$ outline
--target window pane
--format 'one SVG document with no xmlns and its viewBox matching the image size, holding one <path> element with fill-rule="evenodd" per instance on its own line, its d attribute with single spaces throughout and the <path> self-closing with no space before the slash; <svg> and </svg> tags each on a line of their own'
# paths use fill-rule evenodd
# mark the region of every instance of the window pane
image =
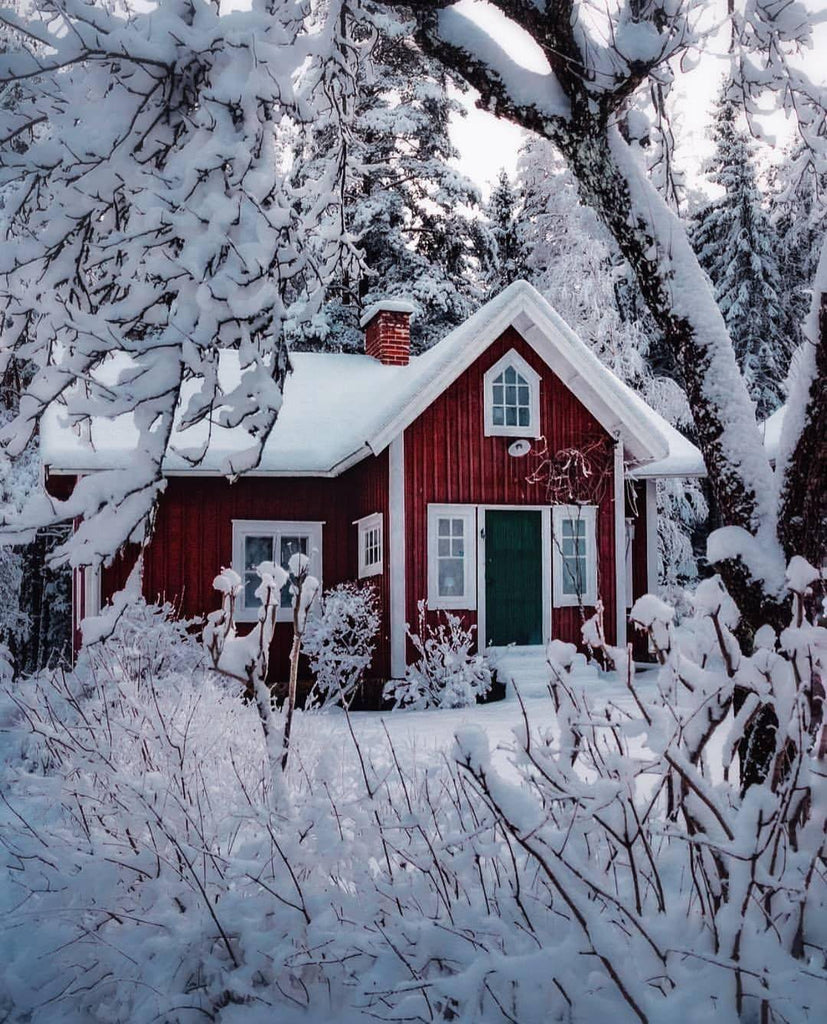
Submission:
<svg viewBox="0 0 827 1024">
<path fill-rule="evenodd" d="M 272 560 L 273 554 L 273 536 L 247 536 L 244 540 L 244 570 L 253 569 L 262 562 Z"/>
<path fill-rule="evenodd" d="M 504 400 L 504 389 L 502 384 L 493 384 L 493 401 L 494 405 L 502 405 Z"/>
<path fill-rule="evenodd" d="M 450 537 L 451 533 L 451 520 L 447 518 L 440 518 L 438 521 L 438 537 Z"/>
<path fill-rule="evenodd" d="M 518 411 L 519 426 L 525 426 L 525 427 L 529 426 L 529 412 L 528 408 L 520 407 Z"/>
<path fill-rule="evenodd" d="M 438 538 L 438 555 L 441 557 L 446 557 L 451 555 L 451 541 L 447 538 Z"/>
<path fill-rule="evenodd" d="M 452 519 L 452 533 L 454 537 L 462 537 L 464 533 L 464 523 L 462 519 Z"/>
<path fill-rule="evenodd" d="M 261 604 L 260 600 L 254 595 L 261 581 L 257 573 L 252 573 L 246 572 L 244 578 L 244 602 L 246 608 L 251 609 L 259 608 Z"/>
<path fill-rule="evenodd" d="M 518 399 L 520 404 L 527 406 L 529 403 L 529 389 L 527 385 L 523 385 L 521 384 L 518 389 Z"/>
<path fill-rule="evenodd" d="M 438 592 L 441 597 L 463 597 L 464 581 L 463 559 L 457 558 L 440 559 L 438 563 Z"/>
<path fill-rule="evenodd" d="M 505 411 L 506 413 L 506 425 L 513 426 L 517 425 L 516 408 L 511 406 L 507 406 Z"/>
<path fill-rule="evenodd" d="M 570 558 L 564 560 L 563 579 L 563 593 L 567 595 L 583 595 L 585 592 L 586 567 L 584 558 Z"/>
<path fill-rule="evenodd" d="M 504 410 L 502 406 L 494 406 L 492 410 L 492 421 L 495 426 L 500 426 L 504 424 Z"/>
<path fill-rule="evenodd" d="M 505 379 L 507 384 L 514 384 L 517 377 L 516 372 L 512 366 L 509 366 L 505 372 Z"/>
<path fill-rule="evenodd" d="M 517 401 L 517 388 L 514 386 L 508 386 L 506 389 L 506 405 L 516 405 Z"/>
<path fill-rule="evenodd" d="M 451 550 L 450 554 L 456 557 L 464 557 L 464 540 L 461 538 L 454 538 L 451 543 Z"/>
</svg>

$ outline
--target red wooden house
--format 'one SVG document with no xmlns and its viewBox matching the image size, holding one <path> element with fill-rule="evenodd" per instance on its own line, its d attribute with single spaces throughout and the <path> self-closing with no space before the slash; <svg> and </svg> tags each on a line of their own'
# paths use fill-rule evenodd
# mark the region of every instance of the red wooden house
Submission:
<svg viewBox="0 0 827 1024">
<path fill-rule="evenodd" d="M 257 615 L 253 566 L 265 558 L 286 561 L 294 550 L 306 551 L 325 588 L 344 580 L 370 580 L 379 588 L 383 628 L 373 670 L 380 679 L 403 675 L 406 662 L 406 623 L 416 623 L 418 601 L 426 599 L 431 613 L 448 608 L 475 624 L 486 645 L 539 645 L 554 637 L 579 643 L 582 618 L 602 598 L 609 642 L 626 635 L 626 611 L 632 600 L 654 586 L 656 575 L 656 478 L 704 474 L 700 453 L 605 367 L 530 285 L 517 281 L 422 356 L 409 357 L 409 306 L 399 302 L 380 303 L 365 314 L 365 354 L 297 353 L 285 388 L 283 409 L 257 470 L 231 484 L 226 477 L 227 461 L 240 442 L 235 430 L 213 427 L 205 459 L 195 468 L 179 453 L 198 444 L 197 428 L 178 432 L 165 465 L 168 482 L 143 564 L 143 591 L 148 600 L 175 600 L 187 617 L 204 614 L 218 605 L 211 583 L 219 568 L 231 565 L 247 580 L 238 620 L 253 621 Z M 50 487 L 66 489 L 77 475 L 128 464 L 135 437 L 132 423 L 92 422 L 90 438 L 79 438 L 53 409 L 43 424 L 42 450 Z M 124 570 L 115 567 L 76 583 L 75 603 L 77 619 L 93 612 L 121 583 Z M 285 600 L 283 625 L 277 626 L 275 677 L 285 674 L 291 615 Z M 234 353 L 223 353 L 220 374 L 227 387 L 239 375 Z"/>
</svg>

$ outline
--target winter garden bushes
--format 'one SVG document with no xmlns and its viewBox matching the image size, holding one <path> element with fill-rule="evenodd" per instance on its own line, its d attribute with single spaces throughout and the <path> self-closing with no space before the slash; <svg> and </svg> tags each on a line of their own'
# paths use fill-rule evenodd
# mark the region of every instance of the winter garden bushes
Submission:
<svg viewBox="0 0 827 1024">
<path fill-rule="evenodd" d="M 482 728 L 464 725 L 450 754 L 415 759 L 402 746 L 353 747 L 341 716 L 299 715 L 285 784 L 275 792 L 256 709 L 240 700 L 238 685 L 205 668 L 193 640 L 153 612 L 131 613 L 114 638 L 85 651 L 75 671 L 15 681 L 7 690 L 0 830 L 4 866 L 0 1017 L 10 1021 L 340 1021 L 378 1019 L 490 1021 L 820 1021 L 827 998 L 827 880 L 825 876 L 825 762 L 818 759 L 818 677 L 827 663 L 827 633 L 807 618 L 805 592 L 815 573 L 795 563 L 793 621 L 780 635 L 763 629 L 751 658 L 740 655 L 731 635 L 739 613 L 716 580 L 698 590 L 691 628 L 674 630 L 671 609 L 651 597 L 638 601 L 632 615 L 647 632 L 661 664 L 656 685 L 638 683 L 623 651 L 608 649 L 638 713 L 595 705 L 577 671 L 581 656 L 562 643 L 548 649 L 554 725 L 538 728 L 527 713 L 507 755 L 492 753 Z M 739 741 L 761 705 L 772 706 L 778 725 L 767 781 L 741 793 L 736 771 Z M 593 644 L 602 644 L 599 617 L 588 626 Z M 738 714 L 731 714 L 735 686 L 746 694 Z"/>
</svg>

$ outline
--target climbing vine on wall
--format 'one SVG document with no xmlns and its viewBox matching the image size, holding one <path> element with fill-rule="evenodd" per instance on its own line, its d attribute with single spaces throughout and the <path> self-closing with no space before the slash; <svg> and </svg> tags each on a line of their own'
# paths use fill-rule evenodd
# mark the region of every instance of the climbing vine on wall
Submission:
<svg viewBox="0 0 827 1024">
<path fill-rule="evenodd" d="M 600 505 L 613 483 L 613 441 L 605 437 L 586 438 L 579 446 L 566 447 L 552 453 L 545 437 L 541 437 L 531 451 L 534 467 L 527 476 L 527 483 L 544 485 L 547 503 L 554 505 L 561 504 Z"/>
</svg>

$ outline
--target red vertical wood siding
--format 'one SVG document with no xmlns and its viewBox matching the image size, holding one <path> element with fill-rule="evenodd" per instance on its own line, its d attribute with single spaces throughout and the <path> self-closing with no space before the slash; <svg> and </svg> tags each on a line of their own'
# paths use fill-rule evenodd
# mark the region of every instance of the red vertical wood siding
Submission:
<svg viewBox="0 0 827 1024">
<path fill-rule="evenodd" d="M 646 497 L 646 481 L 639 480 L 633 482 L 634 500 L 627 503 L 627 516 L 634 519 L 635 533 L 632 545 L 632 592 L 633 602 L 648 592 L 648 563 L 647 534 L 650 527 L 657 530 L 657 524 L 649 524 Z M 633 644 L 634 659 L 642 661 L 650 660 L 647 637 L 628 624 L 628 638 Z"/>
<path fill-rule="evenodd" d="M 405 468 L 407 617 L 409 622 L 416 622 L 417 601 L 427 596 L 427 506 L 431 503 L 546 505 L 545 487 L 525 479 L 536 466 L 534 457 L 513 458 L 506 452 L 514 438 L 484 436 L 483 376 L 508 350 L 515 349 L 540 376 L 540 425 L 551 452 L 582 443 L 584 439 L 608 438 L 606 432 L 581 403 L 514 329 L 510 328 L 405 430 Z M 597 523 L 599 591 L 604 603 L 607 634 L 614 643 L 615 605 L 614 494 L 610 484 L 600 504 Z M 553 609 L 551 636 L 580 644 L 582 619 L 579 608 L 557 608 Z M 476 623 L 475 611 L 464 616 L 467 622 Z"/>
<path fill-rule="evenodd" d="M 365 580 L 376 587 L 380 606 L 380 632 L 377 642 L 377 648 L 370 674 L 375 678 L 385 680 L 390 676 L 390 598 L 389 525 L 389 453 L 387 449 L 378 456 L 366 459 L 347 472 L 343 478 L 349 491 L 351 503 L 351 522 L 375 513 L 383 514 L 384 547 L 383 556 L 383 572 Z M 348 577 L 355 580 L 358 573 L 358 532 L 356 526 L 351 526 L 349 550 Z"/>
<path fill-rule="evenodd" d="M 387 520 L 387 455 L 368 459 L 338 479 L 246 477 L 232 484 L 221 478 L 191 476 L 170 478 L 159 506 L 152 540 L 144 552 L 143 593 L 148 601 L 170 601 L 183 617 L 198 617 L 220 606 L 211 582 L 222 567 L 232 565 L 232 524 L 234 519 L 317 521 L 324 523 L 322 534 L 322 583 L 325 588 L 357 577 L 357 531 L 352 521 L 372 512 L 384 512 Z M 286 679 L 292 628 L 288 622 L 277 624 L 270 676 L 275 680 Z M 105 570 L 103 582 L 104 599 L 122 586 L 133 563 L 134 553 L 130 553 Z M 383 612 L 383 639 L 390 630 L 387 615 L 388 569 L 377 582 Z M 382 639 L 374 671 L 385 672 L 387 641 Z"/>
</svg>

